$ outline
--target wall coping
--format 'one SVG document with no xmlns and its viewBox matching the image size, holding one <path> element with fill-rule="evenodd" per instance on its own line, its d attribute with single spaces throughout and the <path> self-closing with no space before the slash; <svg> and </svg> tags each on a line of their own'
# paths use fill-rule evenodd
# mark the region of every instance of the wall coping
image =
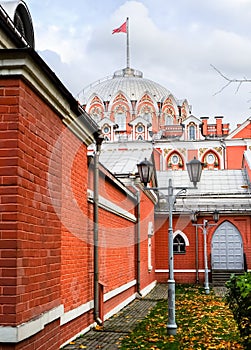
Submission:
<svg viewBox="0 0 251 350">
<path fill-rule="evenodd" d="M 34 335 L 44 329 L 46 325 L 60 318 L 64 314 L 64 309 L 63 305 L 61 305 L 48 311 L 39 316 L 34 319 L 17 326 L 16 327 L 12 326 L 0 326 L 0 338 L 2 343 L 17 343 L 22 341 Z"/>
<path fill-rule="evenodd" d="M 98 130 L 98 126 L 84 110 L 77 101 L 65 87 L 55 74 L 37 53 L 31 48 L 27 48 L 23 49 L 0 49 L 0 78 L 20 78 L 29 84 L 36 92 L 59 116 L 64 124 L 82 141 L 88 146 L 95 141 L 94 135 Z"/>
<path fill-rule="evenodd" d="M 101 196 L 99 196 L 99 207 L 114 214 L 124 218 L 132 222 L 136 222 L 137 220 L 137 218 L 131 213 L 125 210 L 119 206 Z M 93 202 L 94 195 L 92 190 L 88 189 L 87 192 L 88 200 L 91 202 Z"/>
</svg>

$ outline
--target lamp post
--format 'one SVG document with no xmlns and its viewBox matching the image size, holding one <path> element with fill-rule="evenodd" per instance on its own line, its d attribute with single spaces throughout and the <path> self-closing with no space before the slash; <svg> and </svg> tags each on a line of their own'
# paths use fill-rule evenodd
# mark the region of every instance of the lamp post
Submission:
<svg viewBox="0 0 251 350">
<path fill-rule="evenodd" d="M 174 268 L 173 245 L 173 209 L 177 196 L 188 189 L 194 189 L 200 180 L 202 169 L 202 163 L 195 158 L 193 160 L 186 164 L 190 180 L 193 183 L 194 187 L 173 187 L 172 183 L 172 179 L 169 179 L 169 183 L 168 187 L 147 187 L 147 185 L 151 180 L 153 172 L 153 164 L 146 159 L 137 165 L 140 178 L 141 181 L 144 185 L 145 190 L 168 190 L 167 196 L 169 207 L 169 216 L 168 239 L 168 266 L 169 270 L 168 287 L 168 318 L 167 331 L 169 335 L 176 335 L 177 329 L 177 325 L 175 319 L 175 291 Z M 174 194 L 174 190 L 179 190 L 178 193 Z"/>
<path fill-rule="evenodd" d="M 207 231 L 209 227 L 215 226 L 219 219 L 219 213 L 216 209 L 213 213 L 213 217 L 215 224 L 209 224 L 209 221 L 204 219 L 203 222 L 203 224 L 194 224 L 192 225 L 201 228 L 203 232 L 204 242 L 204 262 L 205 276 L 205 280 L 204 284 L 205 294 L 210 294 L 209 280 L 208 275 L 208 266 L 207 247 Z M 195 215 L 193 215 L 193 217 L 192 221 L 196 222 L 197 220 L 197 216 Z"/>
</svg>

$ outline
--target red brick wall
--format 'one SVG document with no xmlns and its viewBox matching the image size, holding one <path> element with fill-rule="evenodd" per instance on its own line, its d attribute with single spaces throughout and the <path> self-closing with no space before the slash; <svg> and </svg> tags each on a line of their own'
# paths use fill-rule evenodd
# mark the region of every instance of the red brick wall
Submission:
<svg viewBox="0 0 251 350">
<path fill-rule="evenodd" d="M 134 247 L 135 243 L 135 223 L 110 211 L 100 208 L 99 211 L 99 235 L 100 279 L 105 286 L 104 291 L 106 293 L 135 279 L 135 251 Z M 135 209 L 136 203 L 134 199 L 111 182 L 108 173 L 107 177 L 101 169 L 100 173 L 99 186 L 100 196 L 106 199 L 122 209 L 126 210 L 130 213 L 135 215 Z M 92 188 L 93 170 L 90 166 L 89 172 L 90 188 Z M 90 222 L 92 221 L 93 209 L 92 203 L 90 204 L 89 216 Z"/>
<path fill-rule="evenodd" d="M 87 162 L 86 147 L 77 139 L 72 134 L 69 130 L 64 130 L 62 137 L 62 161 L 63 165 L 62 170 L 62 210 L 61 215 L 62 229 L 61 272 L 61 297 L 66 312 L 86 302 L 91 299 L 91 295 L 92 267 L 90 260 L 90 253 L 91 249 L 88 243 L 89 237 L 92 234 L 91 229 L 88 225 L 87 196 Z"/>
<path fill-rule="evenodd" d="M 40 350 L 58 350 L 60 347 L 60 327 L 59 320 L 52 322 L 45 327 L 42 331 L 31 337 L 17 344 L 0 344 L 0 350 L 35 350 L 33 349 Z"/>
<path fill-rule="evenodd" d="M 153 222 L 153 231 L 154 229 L 154 206 L 152 200 L 147 197 L 145 193 L 141 193 L 140 208 L 141 209 L 140 216 L 140 227 L 141 235 L 140 240 L 141 244 L 140 251 L 140 259 L 141 277 L 140 284 L 141 290 L 147 286 L 155 280 L 155 236 L 152 237 L 151 242 L 152 248 L 151 246 L 152 256 L 152 271 L 148 271 L 148 227 L 149 222 Z"/>
<path fill-rule="evenodd" d="M 41 316 L 45 312 L 63 304 L 65 313 L 93 300 L 93 204 L 88 202 L 87 189 L 89 180 L 93 178 L 92 168 L 87 166 L 87 148 L 63 124 L 60 118 L 29 86 L 20 79 L 1 80 L 0 97 L 0 213 L 1 217 L 0 244 L 0 325 L 15 326 Z M 136 222 L 116 213 L 99 208 L 99 248 L 100 282 L 104 284 L 105 293 L 132 282 L 137 278 Z M 24 341 L 9 347 L 11 349 L 29 349 L 28 345 L 37 349 L 58 349 L 61 344 L 94 322 L 91 311 L 64 325 L 59 332 L 59 319 L 45 326 L 44 330 Z M 121 190 L 121 186 L 114 184 L 113 176 L 102 170 L 100 178 L 100 195 L 120 208 L 136 216 L 136 199 L 126 191 Z M 145 287 L 154 280 L 154 270 L 148 273 L 147 248 L 148 221 L 153 221 L 153 203 L 145 194 L 142 199 L 141 212 L 141 288 Z M 109 311 L 127 298 L 135 294 L 136 285 L 109 300 L 105 306 L 105 312 Z M 37 339 L 43 340 L 43 344 L 37 343 Z"/>
<path fill-rule="evenodd" d="M 174 254 L 174 269 L 179 270 L 196 270 L 196 229 L 185 215 L 184 217 L 174 217 L 173 223 L 174 231 L 179 230 L 183 231 L 186 235 L 189 241 L 189 246 L 186 247 L 186 254 Z M 251 269 L 251 256 L 250 252 L 251 234 L 250 216 L 238 216 L 234 217 L 224 216 L 221 213 L 220 219 L 216 226 L 207 228 L 207 242 L 208 264 L 209 270 L 211 267 L 211 243 L 214 232 L 220 224 L 227 220 L 236 226 L 242 236 L 244 252 L 246 256 L 248 269 Z M 168 269 L 168 223 L 169 222 L 158 216 L 156 218 L 156 225 L 158 225 L 158 229 L 156 233 L 156 253 L 155 251 L 156 267 L 157 270 Z M 202 229 L 198 227 L 198 266 L 199 270 L 204 269 L 204 238 Z M 175 272 L 175 279 L 177 283 L 192 283 L 196 282 L 196 272 Z M 168 278 L 168 273 L 162 272 L 160 273 L 156 273 L 157 280 L 161 282 L 166 282 Z M 199 273 L 199 280 L 200 282 L 204 281 L 204 273 Z M 204 217 L 211 222 L 212 218 L 210 217 Z M 202 218 L 198 222 L 199 224 L 203 223 Z"/>
<path fill-rule="evenodd" d="M 89 325 L 93 324 L 93 310 L 87 312 L 71 321 L 72 322 L 67 323 L 60 327 L 60 332 L 59 330 L 60 338 L 60 345 L 61 345 L 68 342 L 69 344 L 69 339 L 73 338 L 76 334 L 78 334 L 83 331 L 87 325 Z M 55 348 L 55 350 L 57 350 L 60 348 Z"/>
<path fill-rule="evenodd" d="M 1 219 L 0 228 L 0 305 L 0 324 L 16 324 L 17 281 L 17 262 L 16 258 L 17 242 L 17 225 L 18 207 L 17 203 L 18 193 L 18 145 L 18 117 L 17 113 L 18 109 L 18 98 L 14 93 L 18 94 L 18 84 L 15 82 L 7 82 L 6 88 L 0 87 L 0 186 L 0 195 L 1 193 L 0 206 Z M 1 84 L 3 87 L 5 84 Z"/>
<path fill-rule="evenodd" d="M 93 178 L 92 169 L 88 172 L 86 147 L 64 126 L 58 115 L 21 80 L 15 80 L 1 80 L 0 99 L 0 189 L 1 193 L 0 210 L 1 219 L 0 242 L 0 282 L 0 324 L 14 326 L 26 322 L 63 303 L 65 313 L 93 299 L 93 205 L 87 201 L 88 179 Z M 135 280 L 137 276 L 136 225 L 134 221 L 101 208 L 99 212 L 100 264 L 100 282 L 104 283 L 106 293 Z M 38 339 L 49 334 L 50 340 L 44 339 L 44 349 L 58 349 L 58 345 L 70 338 L 93 322 L 92 312 L 89 312 L 59 329 L 59 319 L 44 327 L 47 331 L 40 332 L 30 338 L 30 343 L 34 345 Z M 142 199 L 141 212 L 141 287 L 143 288 L 154 280 L 154 265 L 152 272 L 148 273 L 147 248 L 148 221 L 153 221 L 153 203 L 145 194 Z M 111 174 L 105 173 L 100 178 L 100 195 L 129 213 L 136 215 L 136 200 L 113 182 Z M 109 300 L 105 306 L 105 312 L 109 311 L 134 293 L 137 287 L 132 288 Z M 28 349 L 26 341 L 9 347 L 15 349 Z"/>
<path fill-rule="evenodd" d="M 2 80 L 0 93 L 1 125 L 0 157 L 1 166 L 0 170 L 1 192 L 1 239 L 0 243 L 1 283 L 0 312 L 0 324 L 5 325 L 14 325 L 27 321 L 60 304 L 60 223 L 51 203 L 47 180 L 50 158 L 54 143 L 61 131 L 61 121 L 29 87 L 19 80 Z M 55 181 L 60 174 L 59 169 L 55 169 L 50 181 Z"/>
<path fill-rule="evenodd" d="M 196 268 L 195 259 L 195 227 L 193 227 L 188 216 L 183 216 L 177 217 L 173 216 L 173 231 L 179 230 L 185 233 L 189 241 L 189 246 L 186 246 L 186 254 L 174 254 L 174 269 L 181 270 L 188 269 L 188 270 Z M 155 239 L 155 251 L 156 269 L 168 269 L 168 217 L 156 216 L 156 224 L 158 228 Z M 195 282 L 195 273 L 188 273 L 190 274 L 183 277 L 184 273 L 179 274 L 175 273 L 175 279 L 177 279 L 177 282 Z M 168 273 L 157 273 L 156 278 L 162 282 L 167 281 Z"/>
<path fill-rule="evenodd" d="M 85 149 L 79 148 L 75 154 L 74 161 L 70 161 L 72 165 L 70 169 L 63 169 L 63 185 L 65 193 L 63 202 L 62 215 L 64 225 L 62 233 L 62 267 L 61 288 L 62 298 L 66 312 L 93 300 L 93 273 L 93 204 L 87 201 L 87 187 L 93 190 L 93 167 L 91 163 L 87 172 Z M 99 280 L 104 286 L 104 293 L 110 292 L 136 279 L 135 230 L 135 222 L 110 211 L 100 207 L 99 212 Z M 102 197 L 122 209 L 126 210 L 135 215 L 135 200 L 112 181 L 112 175 L 101 167 L 99 181 L 100 203 Z M 67 324 L 62 327 L 61 338 L 61 344 L 94 322 L 92 311 Z M 105 314 L 132 295 L 135 291 L 135 286 L 107 301 L 104 306 Z M 64 137 L 64 152 L 65 158 L 68 162 L 76 147 Z M 76 209 L 71 197 L 75 199 L 78 211 Z"/>
<path fill-rule="evenodd" d="M 135 292 L 135 288 L 134 286 L 117 295 L 107 301 L 106 302 L 104 306 L 104 313 L 106 314 L 110 311 L 117 307 L 120 304 L 125 301 L 129 298 L 133 296 Z"/>
</svg>

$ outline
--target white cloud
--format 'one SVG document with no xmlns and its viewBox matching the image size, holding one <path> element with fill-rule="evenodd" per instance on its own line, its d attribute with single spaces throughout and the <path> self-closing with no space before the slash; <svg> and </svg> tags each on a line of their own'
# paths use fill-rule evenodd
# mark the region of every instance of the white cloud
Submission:
<svg viewBox="0 0 251 350">
<path fill-rule="evenodd" d="M 37 48 L 51 65 L 59 77 L 74 94 L 78 92 L 88 84 L 124 67 L 126 63 L 126 35 L 122 33 L 111 35 L 112 30 L 122 24 L 128 16 L 130 23 L 130 55 L 132 67 L 143 71 L 145 77 L 157 81 L 172 91 L 177 98 L 187 97 L 196 115 L 224 115 L 231 120 L 246 119 L 249 115 L 249 103 L 251 86 L 243 85 L 237 95 L 235 86 L 224 90 L 221 94 L 213 96 L 225 83 L 224 79 L 217 74 L 209 64 L 213 64 L 230 77 L 239 78 L 244 76 L 251 77 L 251 41 L 248 34 L 251 17 L 251 1 L 219 0 L 178 0 L 174 2 L 165 0 L 117 1 L 101 1 L 77 0 L 71 2 L 55 0 L 39 3 L 34 0 L 26 0 L 30 4 L 35 30 Z"/>
</svg>

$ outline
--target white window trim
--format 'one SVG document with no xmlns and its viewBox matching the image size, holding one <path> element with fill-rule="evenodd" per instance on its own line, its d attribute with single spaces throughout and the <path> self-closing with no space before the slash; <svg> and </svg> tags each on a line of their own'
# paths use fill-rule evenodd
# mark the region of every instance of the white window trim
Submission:
<svg viewBox="0 0 251 350">
<path fill-rule="evenodd" d="M 154 223 L 150 222 L 148 224 L 148 271 L 151 272 L 153 268 L 152 263 L 152 238 L 154 233 L 153 228 L 153 224 Z"/>
<path fill-rule="evenodd" d="M 176 230 L 173 234 L 173 239 L 178 235 L 179 235 L 183 238 L 185 242 L 185 246 L 189 246 L 190 245 L 189 242 L 188 238 L 185 233 L 179 230 Z"/>
</svg>

